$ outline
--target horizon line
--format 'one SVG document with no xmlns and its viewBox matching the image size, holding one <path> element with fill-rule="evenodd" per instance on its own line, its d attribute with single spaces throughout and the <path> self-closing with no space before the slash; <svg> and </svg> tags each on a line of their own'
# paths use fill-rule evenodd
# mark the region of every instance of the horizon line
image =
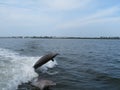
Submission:
<svg viewBox="0 0 120 90">
<path fill-rule="evenodd" d="M 73 36 L 0 36 L 0 38 L 34 38 L 47 39 L 120 39 L 120 36 L 105 36 L 91 37 L 87 37 Z"/>
</svg>

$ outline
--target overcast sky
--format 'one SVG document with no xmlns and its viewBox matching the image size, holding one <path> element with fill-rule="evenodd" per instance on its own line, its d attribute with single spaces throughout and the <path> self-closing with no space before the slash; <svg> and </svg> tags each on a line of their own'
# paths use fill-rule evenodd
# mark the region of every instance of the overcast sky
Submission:
<svg viewBox="0 0 120 90">
<path fill-rule="evenodd" d="M 105 36 L 120 36 L 120 0 L 0 0 L 0 36 L 78 36 L 83 37 L 88 36 L 86 37 Z"/>
</svg>

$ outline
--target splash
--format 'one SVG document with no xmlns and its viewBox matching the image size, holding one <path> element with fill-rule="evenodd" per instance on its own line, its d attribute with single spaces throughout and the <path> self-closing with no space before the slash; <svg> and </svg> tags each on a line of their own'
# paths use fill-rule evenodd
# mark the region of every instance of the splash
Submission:
<svg viewBox="0 0 120 90">
<path fill-rule="evenodd" d="M 57 65 L 58 65 L 57 61 L 56 60 L 52 61 L 51 60 L 45 64 L 39 68 L 38 68 L 36 72 L 40 73 L 39 72 L 45 73 L 51 75 L 57 74 L 58 72 L 57 71 L 51 72 L 50 73 L 49 68 L 53 68 Z"/>
<path fill-rule="evenodd" d="M 33 65 L 40 57 L 32 57 L 24 56 L 20 56 L 19 53 L 14 52 L 7 49 L 0 48 L 0 69 L 1 67 L 0 72 L 0 86 L 2 90 L 13 90 L 17 89 L 17 86 L 22 83 L 27 82 L 34 78 L 35 77 L 37 77 L 37 74 L 34 72 Z M 51 62 L 51 61 L 47 63 L 41 67 L 41 71 L 43 71 L 43 72 L 48 70 L 48 68 L 53 68 L 56 64 L 57 66 L 57 64 L 56 60 L 55 62 Z"/>
</svg>

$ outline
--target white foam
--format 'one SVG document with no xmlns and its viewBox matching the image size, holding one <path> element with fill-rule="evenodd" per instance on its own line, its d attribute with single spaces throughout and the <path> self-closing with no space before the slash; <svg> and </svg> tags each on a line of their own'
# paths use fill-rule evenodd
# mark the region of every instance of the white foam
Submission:
<svg viewBox="0 0 120 90">
<path fill-rule="evenodd" d="M 53 61 L 51 60 L 44 65 L 43 66 L 45 67 L 52 68 L 56 66 L 57 64 L 56 60 Z"/>
<path fill-rule="evenodd" d="M 50 61 L 43 65 L 35 71 L 38 72 L 40 72 L 49 74 L 49 75 L 53 75 L 55 74 L 50 74 L 50 73 L 49 70 L 48 72 L 49 68 L 53 68 L 57 65 L 58 65 L 56 60 L 52 61 L 51 59 Z"/>
<path fill-rule="evenodd" d="M 2 86 L 2 90 L 15 90 L 19 84 L 23 83 L 21 82 L 26 82 L 37 76 L 37 75 L 34 71 L 33 67 L 34 63 L 41 57 L 32 57 L 24 56 L 20 56 L 19 53 L 14 52 L 7 49 L 4 49 L 0 48 L 0 68 L 1 66 L 0 73 L 0 89 Z M 41 71 L 42 69 L 47 70 L 49 68 L 53 68 L 56 64 L 57 66 L 57 62 L 55 61 L 53 62 L 51 61 L 42 66 Z"/>
<path fill-rule="evenodd" d="M 1 49 L 0 47 L 0 57 L 2 57 L 2 60 L 0 62 L 2 62 L 2 69 L 0 69 L 0 75 L 2 75 L 1 79 L 0 77 L 0 82 L 2 83 L 2 87 L 1 85 L 0 88 L 1 86 L 3 90 L 13 90 L 17 88 L 18 84 L 20 84 L 22 82 L 26 82 L 30 80 L 34 77 L 38 75 L 34 72 L 34 71 L 32 67 L 36 59 L 37 61 L 38 57 L 32 57 L 20 56 L 18 53 L 14 52 L 11 51 L 6 49 Z"/>
</svg>

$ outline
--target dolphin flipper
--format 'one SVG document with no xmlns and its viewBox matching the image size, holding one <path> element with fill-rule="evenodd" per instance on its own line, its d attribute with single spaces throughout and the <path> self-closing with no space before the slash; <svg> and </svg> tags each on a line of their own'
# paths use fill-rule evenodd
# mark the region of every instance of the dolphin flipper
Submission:
<svg viewBox="0 0 120 90">
<path fill-rule="evenodd" d="M 50 59 L 53 61 L 54 63 L 54 59 Z"/>
</svg>

